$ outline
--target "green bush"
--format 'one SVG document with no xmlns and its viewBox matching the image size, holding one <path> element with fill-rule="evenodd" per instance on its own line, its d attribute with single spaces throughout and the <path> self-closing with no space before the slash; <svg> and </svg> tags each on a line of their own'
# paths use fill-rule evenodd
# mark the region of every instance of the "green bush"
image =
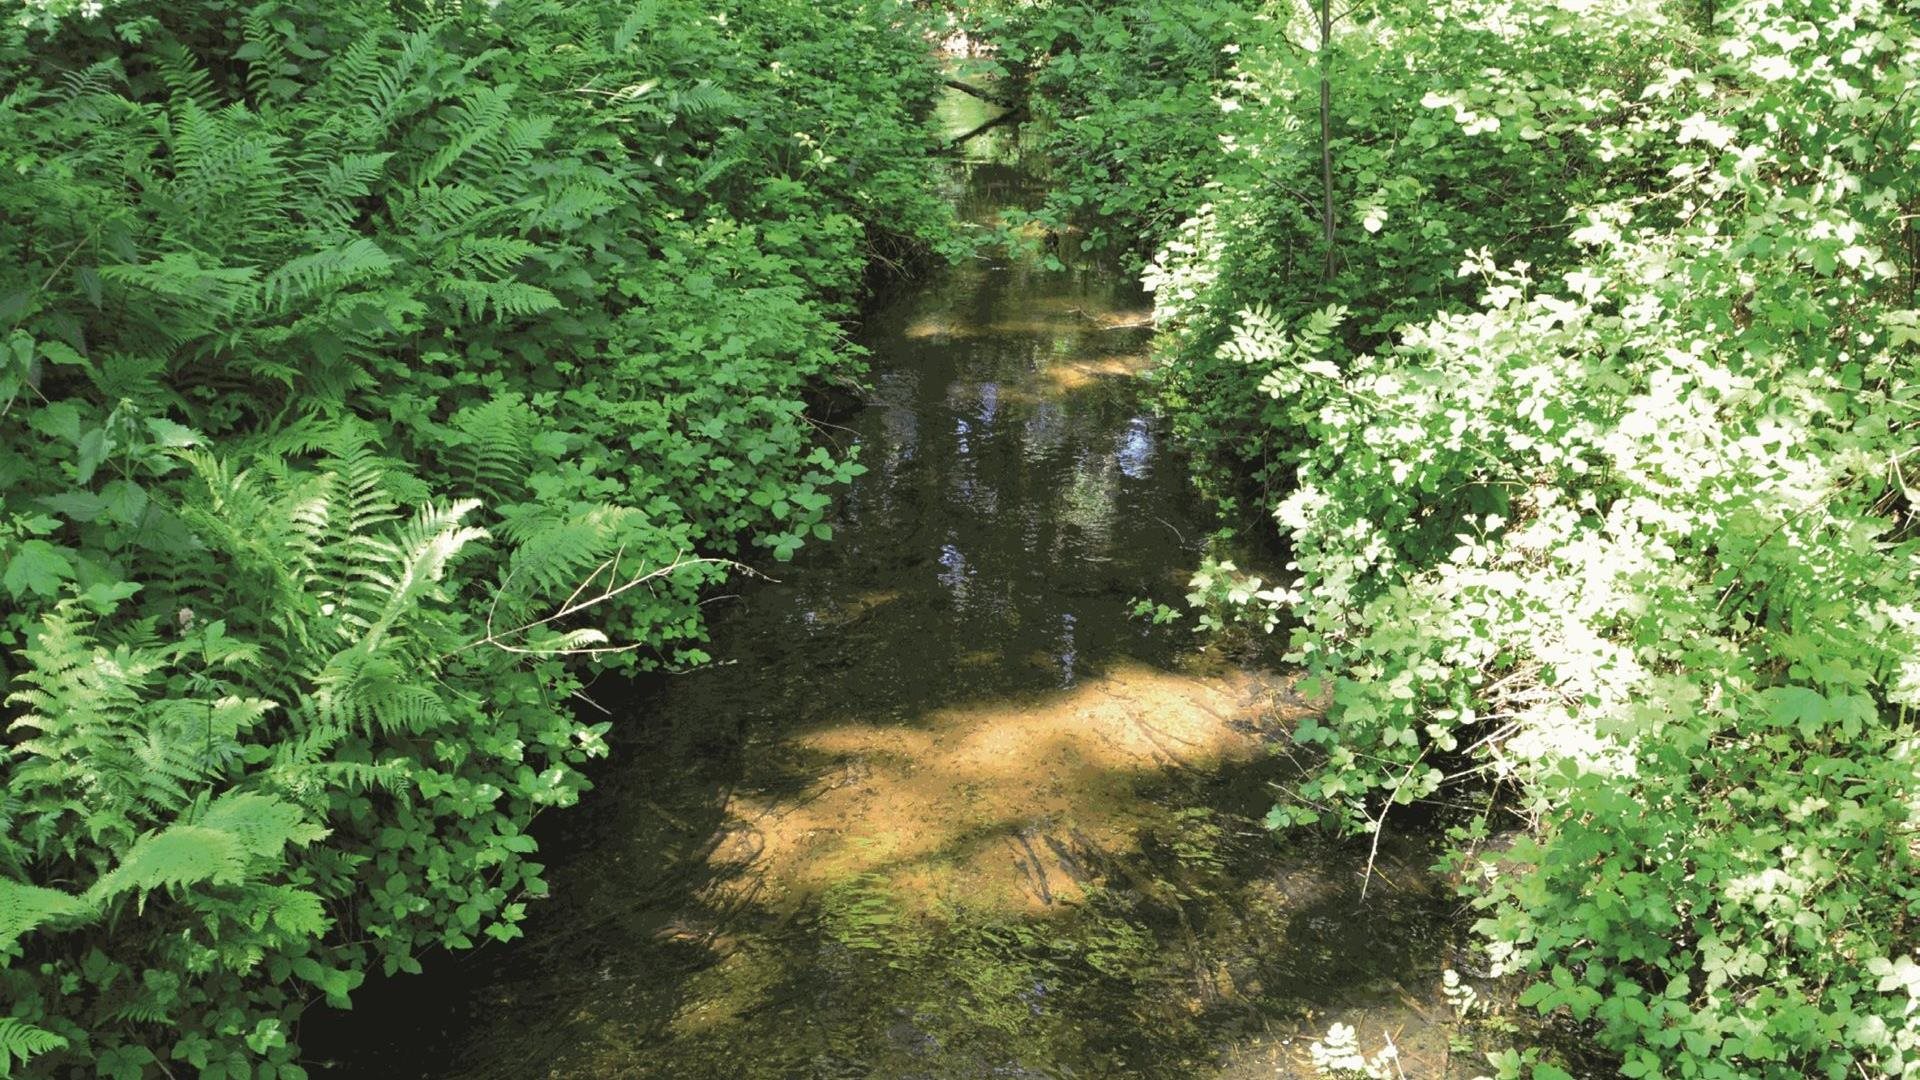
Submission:
<svg viewBox="0 0 1920 1080">
<path fill-rule="evenodd" d="M 1259 5 L 1218 0 L 1103 0 L 1071 5 L 980 6 L 971 13 L 974 32 L 996 43 L 999 62 L 1025 84 L 1030 96 L 1030 141 L 1036 163 L 1047 171 L 1050 191 L 1038 217 L 1049 226 L 1083 225 L 1082 249 L 1137 259 L 1199 205 L 1216 156 L 1223 115 L 1214 84 L 1232 69 L 1230 45 L 1252 20 Z"/>
<path fill-rule="evenodd" d="M 947 213 L 925 184 L 926 114 L 938 85 L 918 22 L 892 0 L 577 3 L 508 0 L 488 5 L 126 3 L 34 6 L 0 32 L 0 233 L 12 257 L 0 271 L 0 588 L 0 684 L 9 708 L 0 839 L 0 1071 L 301 1076 L 293 1027 L 310 1001 L 344 1005 L 370 969 L 416 971 L 422 950 L 516 937 L 526 902 L 546 891 L 526 827 L 541 810 L 575 801 L 609 725 L 574 718 L 580 664 L 631 669 L 704 660 L 698 595 L 737 559 L 788 556 L 827 529 L 828 491 L 860 466 L 815 444 L 800 393 L 860 370 L 841 329 L 874 258 L 896 262 L 946 240 Z"/>
<path fill-rule="evenodd" d="M 1390 807 L 1491 778 L 1527 828 L 1506 850 L 1462 853 L 1498 970 L 1536 975 L 1524 1002 L 1572 1017 L 1632 1076 L 1777 1077 L 1920 1074 L 1920 977 L 1913 936 L 1920 570 L 1912 516 L 1920 325 L 1914 224 L 1920 201 L 1920 31 L 1910 10 L 1872 0 L 1763 0 L 1721 5 L 1463 0 L 1433 7 L 1364 6 L 1335 34 L 1332 59 L 1338 232 L 1330 276 L 1318 238 L 1317 38 L 1304 10 L 1252 29 L 1212 92 L 1232 102 L 1204 207 L 1162 243 L 1149 275 L 1167 335 L 1164 400 L 1190 442 L 1257 494 L 1291 551 L 1284 581 L 1254 580 L 1226 565 L 1204 569 L 1195 594 L 1258 626 L 1290 625 L 1290 652 L 1330 688 L 1332 709 L 1296 733 L 1325 756 L 1275 825 L 1323 819 L 1362 833 L 1380 828 Z"/>
</svg>

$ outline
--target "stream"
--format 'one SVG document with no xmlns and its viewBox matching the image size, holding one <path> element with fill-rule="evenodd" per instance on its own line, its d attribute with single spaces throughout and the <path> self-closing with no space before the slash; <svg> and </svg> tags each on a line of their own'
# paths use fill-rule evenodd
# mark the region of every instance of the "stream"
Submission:
<svg viewBox="0 0 1920 1080">
<path fill-rule="evenodd" d="M 873 356 L 866 401 L 830 433 L 867 467 L 833 510 L 835 537 L 711 608 L 714 666 L 593 695 L 615 715 L 613 759 L 598 766 L 583 804 L 539 823 L 554 896 L 534 908 L 524 940 L 426 959 L 425 976 L 370 981 L 350 1013 L 309 1017 L 302 1039 L 329 1076 L 883 1078 L 1311 1076 L 1306 1046 L 1336 1021 L 1355 1024 L 1372 1046 L 1391 1034 L 1407 1076 L 1446 1076 L 1449 1009 L 1436 990 L 1455 948 L 1453 900 L 1424 871 L 1431 852 L 1389 834 L 1362 904 L 1366 844 L 1272 837 L 1258 822 L 1294 766 L 1269 749 L 1305 709 L 1285 672 L 1251 668 L 1195 647 L 1193 632 L 1130 617 L 1135 597 L 1178 604 L 1207 526 L 1148 400 L 1149 301 L 1114 267 L 1076 261 L 1054 272 L 1028 257 L 977 258 L 910 283 L 874 310 L 858 337 Z M 1043 178 L 1018 162 L 1018 131 L 1009 125 L 970 140 L 948 183 L 966 221 L 1036 202 Z M 978 126 L 980 104 L 955 94 L 944 118 L 955 133 Z"/>
</svg>

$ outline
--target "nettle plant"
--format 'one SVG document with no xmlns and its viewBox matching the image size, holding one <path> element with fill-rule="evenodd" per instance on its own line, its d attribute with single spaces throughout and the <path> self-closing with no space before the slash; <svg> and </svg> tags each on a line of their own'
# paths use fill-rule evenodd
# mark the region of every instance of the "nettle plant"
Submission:
<svg viewBox="0 0 1920 1080">
<path fill-rule="evenodd" d="M 1472 81 L 1403 86 L 1459 139 L 1528 141 L 1552 130 L 1507 90 L 1563 80 L 1551 98 L 1593 115 L 1558 132 L 1601 175 L 1572 193 L 1558 247 L 1541 254 L 1496 241 L 1463 245 L 1449 261 L 1475 302 L 1396 324 L 1388 342 L 1363 348 L 1327 329 L 1379 309 L 1395 278 L 1363 285 L 1310 319 L 1255 308 L 1230 319 L 1212 364 L 1243 369 L 1251 405 L 1173 404 L 1258 417 L 1289 491 L 1272 507 L 1298 576 L 1283 588 L 1241 589 L 1247 603 L 1292 619 L 1291 652 L 1330 686 L 1331 711 L 1296 734 L 1327 757 L 1275 823 L 1325 818 L 1362 832 L 1380 828 L 1387 809 L 1472 778 L 1498 777 L 1530 827 L 1499 855 L 1459 856 L 1477 883 L 1483 932 L 1500 970 L 1539 976 L 1522 1000 L 1585 1023 L 1627 1076 L 1777 1077 L 1920 1074 L 1920 986 L 1914 956 L 1916 749 L 1911 710 L 1920 700 L 1920 571 L 1912 518 L 1920 343 L 1914 222 L 1920 209 L 1920 31 L 1909 12 L 1870 0 L 1767 0 L 1704 13 L 1646 5 L 1469 3 L 1447 9 L 1470 32 L 1510 41 L 1518 58 Z M 1186 349 L 1216 327 L 1246 245 L 1199 222 L 1160 262 Z M 1658 62 L 1580 69 L 1576 56 L 1623 11 Z M 1260 196 L 1226 188 L 1210 212 L 1217 223 Z M 1364 248 L 1388 233 L 1364 228 L 1347 242 Z"/>
</svg>

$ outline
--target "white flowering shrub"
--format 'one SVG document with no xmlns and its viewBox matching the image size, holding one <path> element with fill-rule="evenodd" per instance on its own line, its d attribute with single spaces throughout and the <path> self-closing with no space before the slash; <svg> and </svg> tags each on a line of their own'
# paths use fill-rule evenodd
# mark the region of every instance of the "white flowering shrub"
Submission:
<svg viewBox="0 0 1920 1080">
<path fill-rule="evenodd" d="M 1242 623 L 1291 626 L 1290 650 L 1329 690 L 1331 710 L 1296 733 L 1326 757 L 1276 824 L 1326 818 L 1360 832 L 1378 827 L 1386 806 L 1487 777 L 1518 796 L 1528 835 L 1477 871 L 1481 926 L 1501 970 L 1536 976 L 1522 1001 L 1587 1023 L 1627 1077 L 1920 1076 L 1920 966 L 1915 966 L 1915 704 L 1920 702 L 1920 565 L 1914 545 L 1919 411 L 1920 36 L 1912 9 L 1878 0 L 1750 0 L 1713 11 L 1633 0 L 1456 0 L 1347 27 L 1339 62 L 1373 81 L 1336 83 L 1335 99 L 1379 122 L 1402 116 L 1392 149 L 1351 149 L 1341 161 L 1398 168 L 1351 179 L 1334 277 L 1276 247 L 1311 209 L 1275 186 L 1315 149 L 1298 49 L 1247 46 L 1241 56 L 1233 139 L 1205 213 L 1171 236 L 1148 273 L 1174 334 L 1166 383 L 1177 420 L 1263 499 L 1291 549 L 1291 581 L 1240 584 L 1230 567 L 1203 570 L 1207 596 L 1238 596 Z"/>
</svg>

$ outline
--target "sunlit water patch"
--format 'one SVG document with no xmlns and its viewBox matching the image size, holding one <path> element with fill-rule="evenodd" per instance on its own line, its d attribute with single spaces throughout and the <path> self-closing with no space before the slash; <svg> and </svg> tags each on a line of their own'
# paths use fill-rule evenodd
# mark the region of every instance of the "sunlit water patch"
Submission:
<svg viewBox="0 0 1920 1080">
<path fill-rule="evenodd" d="M 308 1041 L 350 1076 L 607 1077 L 1156 1077 L 1305 1075 L 1306 1043 L 1334 1018 L 1394 1032 L 1410 1063 L 1442 1060 L 1447 1007 L 1434 996 L 1448 942 L 1447 902 L 1422 870 L 1428 854 L 1389 837 L 1362 906 L 1363 846 L 1278 846 L 1258 821 L 1290 767 L 1270 749 L 1305 708 L 1288 676 L 1193 652 L 1188 633 L 1128 617 L 1136 597 L 1177 604 L 1206 528 L 1144 397 L 1148 304 L 1121 274 L 1095 264 L 1053 273 L 1018 258 L 980 258 L 926 279 L 873 314 L 861 334 L 876 364 L 866 407 L 844 423 L 867 469 L 834 509 L 835 538 L 714 611 L 716 666 L 639 691 L 595 690 L 619 715 L 616 753 L 583 805 L 541 832 L 556 896 L 538 907 L 524 941 L 430 961 L 428 976 L 369 987 L 358 1018 L 329 1024 Z M 1038 194 L 1022 171 L 979 161 L 957 172 L 956 201 L 977 219 Z"/>
</svg>

